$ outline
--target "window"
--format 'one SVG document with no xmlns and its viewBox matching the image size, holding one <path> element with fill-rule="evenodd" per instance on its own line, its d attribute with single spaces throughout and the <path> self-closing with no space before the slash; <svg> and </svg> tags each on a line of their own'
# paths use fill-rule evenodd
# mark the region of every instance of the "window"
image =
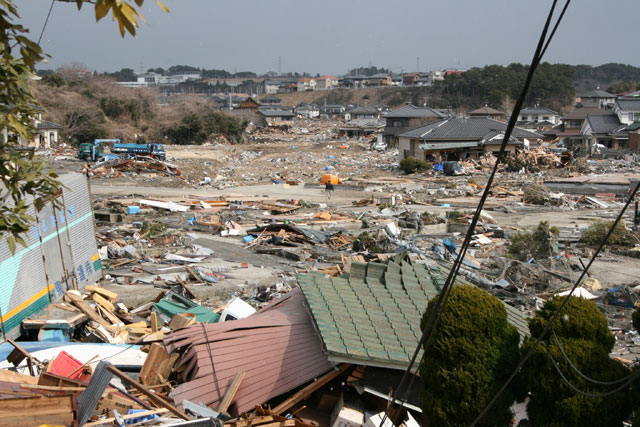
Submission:
<svg viewBox="0 0 640 427">
<path fill-rule="evenodd" d="M 527 116 L 522 116 L 521 119 L 521 121 L 527 121 Z"/>
<path fill-rule="evenodd" d="M 548 116 L 543 116 L 543 120 L 545 121 L 549 121 L 550 119 L 550 117 Z"/>
</svg>

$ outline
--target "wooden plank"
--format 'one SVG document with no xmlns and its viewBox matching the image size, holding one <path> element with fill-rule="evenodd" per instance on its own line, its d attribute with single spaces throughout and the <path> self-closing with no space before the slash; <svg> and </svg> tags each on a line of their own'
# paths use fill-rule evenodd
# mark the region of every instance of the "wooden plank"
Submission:
<svg viewBox="0 0 640 427">
<path fill-rule="evenodd" d="M 49 425 L 64 426 L 74 426 L 78 424 L 75 418 L 75 398 L 71 395 L 63 396 L 34 397 L 24 398 L 16 398 L 0 400 L 0 418 L 2 425 L 16 427 L 31 427 L 45 424 Z"/>
<path fill-rule="evenodd" d="M 190 418 L 183 412 L 174 406 L 169 402 L 150 390 L 142 384 L 128 376 L 112 365 L 108 365 L 107 369 L 123 381 L 129 384 L 145 395 L 145 396 L 158 405 L 166 408 L 172 413 L 185 420 L 190 420 Z"/>
<path fill-rule="evenodd" d="M 160 408 L 158 409 L 145 411 L 132 414 L 124 415 L 120 416 L 122 420 L 127 420 L 135 418 L 158 414 L 163 414 L 169 412 L 169 410 L 165 408 Z M 109 418 L 102 420 L 93 422 L 85 423 L 84 426 L 87 427 L 106 425 L 112 424 L 116 419 L 112 417 L 113 418 Z"/>
<path fill-rule="evenodd" d="M 272 412 L 278 415 L 284 412 L 301 401 L 306 399 L 314 392 L 344 372 L 351 367 L 351 364 L 341 364 L 338 370 L 334 370 L 326 374 L 314 382 L 305 387 L 274 408 L 273 408 Z"/>
<path fill-rule="evenodd" d="M 150 314 L 150 323 L 151 331 L 155 333 L 156 332 L 158 331 L 158 316 L 157 312 L 153 312 L 153 310 Z"/>
<path fill-rule="evenodd" d="M 153 343 L 150 349 L 147 357 L 140 371 L 138 379 L 143 385 L 152 385 L 159 381 L 153 381 L 157 379 L 157 375 L 161 370 L 161 365 L 164 359 L 169 358 L 169 356 L 164 346 L 158 343 Z"/>
<path fill-rule="evenodd" d="M 258 425 L 269 422 L 273 421 L 274 417 L 270 415 L 265 416 L 259 416 L 253 417 L 246 419 L 232 420 L 225 423 L 225 424 L 230 425 L 234 427 L 245 427 L 251 425 Z"/>
<path fill-rule="evenodd" d="M 118 294 L 115 293 L 98 286 L 90 286 L 90 285 L 85 287 L 85 291 L 95 293 L 100 295 L 104 297 L 110 301 L 110 302 L 114 302 L 118 297 Z"/>
<path fill-rule="evenodd" d="M 96 293 L 92 295 L 93 302 L 94 301 L 101 306 L 110 312 L 114 313 L 115 309 L 115 306 L 109 301 L 99 294 Z"/>
<path fill-rule="evenodd" d="M 218 406 L 217 412 L 221 413 L 225 413 L 232 402 L 246 373 L 245 371 L 240 371 L 236 373 L 236 374 L 232 382 Z"/>
<path fill-rule="evenodd" d="M 74 299 L 72 297 L 73 304 L 85 314 L 92 320 L 104 327 L 109 331 L 113 333 L 114 329 L 113 325 L 108 322 L 104 319 L 88 304 L 82 300 Z"/>
<path fill-rule="evenodd" d="M 19 373 L 4 369 L 0 369 L 0 381 L 7 382 L 26 384 L 38 384 L 38 378 L 33 376 Z"/>
</svg>

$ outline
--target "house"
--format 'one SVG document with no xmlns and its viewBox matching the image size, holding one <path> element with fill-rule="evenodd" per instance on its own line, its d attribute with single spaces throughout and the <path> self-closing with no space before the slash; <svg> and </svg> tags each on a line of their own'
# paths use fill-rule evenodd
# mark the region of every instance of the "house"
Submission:
<svg viewBox="0 0 640 427">
<path fill-rule="evenodd" d="M 282 86 L 282 82 L 278 80 L 264 80 L 262 83 L 264 93 L 269 94 L 273 94 L 278 93 L 281 86 Z"/>
<path fill-rule="evenodd" d="M 363 87 L 367 85 L 368 76 L 360 74 L 354 74 L 356 75 L 351 75 L 343 77 L 339 82 L 342 87 L 356 88 Z"/>
<path fill-rule="evenodd" d="M 313 104 L 309 104 L 303 103 L 296 106 L 295 111 L 298 116 L 305 119 L 311 119 L 318 118 L 320 114 L 320 109 L 317 105 Z"/>
<path fill-rule="evenodd" d="M 297 117 L 296 113 L 292 111 L 283 109 L 259 109 L 258 112 L 264 119 L 267 124 L 271 125 L 278 122 L 284 122 L 291 121 Z"/>
<path fill-rule="evenodd" d="M 438 154 L 447 160 L 465 160 L 471 158 L 476 158 L 486 153 L 498 153 L 507 127 L 506 123 L 483 117 L 460 118 L 450 117 L 406 132 L 398 135 L 400 160 L 409 157 L 413 157 L 424 160 L 434 160 Z M 507 152 L 512 153 L 519 147 L 540 142 L 544 136 L 540 134 L 515 127 L 507 146 Z"/>
<path fill-rule="evenodd" d="M 422 76 L 422 74 L 420 73 L 414 72 L 416 73 L 407 73 L 403 74 L 403 84 L 404 86 L 408 86 L 415 85 Z"/>
<path fill-rule="evenodd" d="M 426 75 L 422 75 L 422 77 L 416 81 L 416 85 L 421 86 L 432 86 L 438 81 L 444 81 L 444 71 L 431 71 Z"/>
<path fill-rule="evenodd" d="M 583 123 L 580 132 L 584 139 L 589 153 L 593 153 L 596 149 L 596 144 L 604 145 L 607 148 L 626 148 L 628 143 L 628 133 L 626 124 L 621 123 L 617 114 L 588 114 Z"/>
<path fill-rule="evenodd" d="M 352 120 L 355 119 L 381 119 L 381 108 L 374 106 L 359 106 L 354 108 L 349 111 Z"/>
<path fill-rule="evenodd" d="M 381 133 L 385 126 L 385 121 L 374 118 L 362 118 L 358 119 L 353 119 L 339 127 L 339 136 L 355 137 L 371 135 Z"/>
<path fill-rule="evenodd" d="M 626 96 L 624 97 L 620 97 L 615 101 L 613 111 L 618 117 L 620 122 L 628 125 L 640 121 L 640 97 L 630 96 Z"/>
<path fill-rule="evenodd" d="M 350 114 L 348 115 L 348 119 L 346 117 L 346 107 L 340 104 L 326 104 L 320 107 L 320 115 L 324 118 L 342 118 L 347 120 L 350 119 Z"/>
<path fill-rule="evenodd" d="M 486 104 L 485 106 L 471 111 L 467 114 L 472 117 L 484 117 L 495 120 L 502 121 L 506 121 L 507 114 L 499 110 L 489 107 Z"/>
<path fill-rule="evenodd" d="M 366 81 L 366 86 L 371 86 L 375 87 L 384 86 L 392 86 L 392 78 L 391 74 L 383 73 L 378 73 L 369 77 Z"/>
<path fill-rule="evenodd" d="M 534 107 L 522 109 L 518 118 L 517 124 L 522 127 L 539 130 L 544 130 L 549 129 L 560 124 L 560 117 L 558 113 L 550 109 L 537 106 Z"/>
<path fill-rule="evenodd" d="M 584 122 L 589 115 L 599 115 L 611 113 L 596 107 L 575 108 L 571 113 L 561 117 L 562 125 L 544 132 L 547 137 L 555 137 L 563 146 L 571 151 L 576 155 L 585 155 L 591 153 L 591 148 L 587 142 L 587 138 L 581 132 Z"/>
<path fill-rule="evenodd" d="M 640 122 L 635 122 L 627 127 L 628 137 L 628 148 L 636 150 L 640 149 Z"/>
<path fill-rule="evenodd" d="M 298 80 L 298 82 L 297 91 L 301 92 L 306 91 L 312 91 L 316 89 L 316 84 L 317 86 L 315 79 L 311 78 L 302 78 Z"/>
<path fill-rule="evenodd" d="M 36 149 L 49 149 L 51 145 L 59 141 L 59 133 L 62 128 L 61 125 L 48 121 L 42 120 L 42 115 L 39 110 L 33 119 L 33 124 L 35 128 L 36 132 L 32 134 L 30 139 L 24 139 L 21 135 L 10 133 L 6 128 L 0 131 L 0 139 L 6 141 L 12 139 L 16 141 L 17 145 Z"/>
<path fill-rule="evenodd" d="M 616 96 L 610 93 L 601 90 L 597 86 L 596 90 L 584 93 L 579 96 L 579 101 L 583 107 L 593 107 L 597 108 L 604 109 L 615 103 Z"/>
<path fill-rule="evenodd" d="M 411 104 L 406 105 L 385 115 L 386 125 L 383 133 L 383 137 L 388 147 L 398 147 L 398 139 L 397 135 L 426 124 L 441 120 L 449 116 L 448 114 L 426 107 L 418 107 Z"/>
<path fill-rule="evenodd" d="M 271 95 L 266 96 L 260 99 L 260 103 L 264 106 L 280 105 L 281 103 L 281 98 Z"/>
<path fill-rule="evenodd" d="M 255 101 L 252 97 L 248 97 L 237 105 L 236 109 L 240 109 L 253 111 L 257 111 L 260 105 L 259 103 Z"/>
<path fill-rule="evenodd" d="M 322 76 L 315 79 L 316 83 L 316 90 L 330 90 L 338 87 L 339 81 L 336 76 Z"/>
<path fill-rule="evenodd" d="M 392 82 L 392 86 L 402 86 L 403 82 L 403 75 L 401 74 L 393 74 L 392 72 L 391 76 Z"/>
</svg>

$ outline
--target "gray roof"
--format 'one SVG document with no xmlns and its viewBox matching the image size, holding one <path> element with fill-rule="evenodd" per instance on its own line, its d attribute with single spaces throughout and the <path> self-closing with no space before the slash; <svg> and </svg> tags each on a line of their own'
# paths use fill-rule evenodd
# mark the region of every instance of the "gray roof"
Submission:
<svg viewBox="0 0 640 427">
<path fill-rule="evenodd" d="M 588 115 L 587 120 L 593 132 L 599 134 L 607 134 L 615 129 L 620 126 L 620 122 L 618 116 L 615 114 L 608 114 L 606 115 Z"/>
<path fill-rule="evenodd" d="M 376 107 L 370 106 L 360 106 L 350 110 L 350 113 L 355 114 L 379 114 L 380 111 Z"/>
<path fill-rule="evenodd" d="M 399 135 L 401 137 L 415 138 L 425 140 L 484 140 L 493 136 L 506 130 L 508 124 L 484 117 L 472 117 L 468 119 L 456 118 L 450 118 L 423 126 L 409 131 Z M 512 137 L 517 138 L 522 138 L 541 139 L 543 135 L 516 127 L 512 131 Z"/>
<path fill-rule="evenodd" d="M 469 112 L 470 115 L 497 115 L 506 116 L 506 113 L 491 107 L 486 106 L 474 110 Z"/>
<path fill-rule="evenodd" d="M 521 109 L 521 114 L 543 114 L 558 115 L 558 113 L 557 112 L 547 108 L 541 107 L 533 107 L 531 108 L 526 108 L 522 110 Z"/>
<path fill-rule="evenodd" d="M 430 117 L 434 117 L 445 118 L 448 116 L 440 112 L 427 107 L 419 107 L 409 104 L 391 112 L 386 115 L 387 118 L 411 118 Z"/>
<path fill-rule="evenodd" d="M 597 90 L 592 91 L 584 93 L 579 95 L 581 98 L 615 98 L 616 96 L 608 92 L 597 89 Z"/>
<path fill-rule="evenodd" d="M 47 121 L 43 120 L 37 125 L 38 130 L 39 129 L 62 129 L 62 125 Z"/>
<path fill-rule="evenodd" d="M 293 112 L 288 110 L 281 110 L 263 109 L 259 109 L 258 112 L 264 116 L 267 117 L 293 117 L 297 115 Z"/>
<path fill-rule="evenodd" d="M 267 101 L 281 102 L 281 99 L 275 96 L 271 95 L 270 95 L 261 99 L 262 102 Z"/>
<path fill-rule="evenodd" d="M 634 98 L 629 99 L 627 98 L 618 98 L 616 102 L 619 108 L 623 111 L 640 111 L 640 99 Z"/>
<path fill-rule="evenodd" d="M 362 119 L 354 119 L 347 122 L 340 128 L 381 128 L 385 126 L 384 120 L 374 119 L 368 119 L 364 118 Z"/>
</svg>

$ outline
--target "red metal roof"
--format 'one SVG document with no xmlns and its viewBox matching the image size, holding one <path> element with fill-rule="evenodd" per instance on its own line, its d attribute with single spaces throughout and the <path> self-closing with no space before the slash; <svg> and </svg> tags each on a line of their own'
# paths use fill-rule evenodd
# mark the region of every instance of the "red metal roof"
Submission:
<svg viewBox="0 0 640 427">
<path fill-rule="evenodd" d="M 332 369 L 304 304 L 303 294 L 297 288 L 249 318 L 205 325 L 201 324 L 179 330 L 167 336 L 164 341 L 169 353 L 178 350 L 183 352 L 175 367 L 183 382 L 172 391 L 171 396 L 179 407 L 185 398 L 197 404 L 201 402 L 214 408 L 223 397 L 237 372 L 244 370 L 246 374 L 235 396 L 233 412 L 240 413 L 295 388 Z"/>
</svg>

